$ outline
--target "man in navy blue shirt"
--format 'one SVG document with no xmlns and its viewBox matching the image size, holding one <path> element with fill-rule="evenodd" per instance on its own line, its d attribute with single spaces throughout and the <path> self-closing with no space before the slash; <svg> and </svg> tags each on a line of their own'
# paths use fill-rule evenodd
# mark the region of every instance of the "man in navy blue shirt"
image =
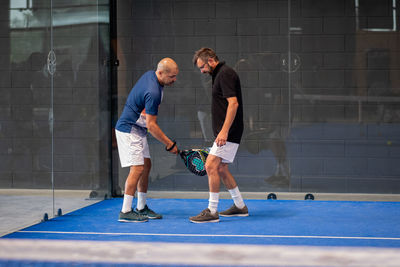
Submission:
<svg viewBox="0 0 400 267">
<path fill-rule="evenodd" d="M 149 208 L 146 203 L 146 197 L 148 185 L 148 178 L 151 167 L 151 163 L 149 149 L 146 136 L 148 131 L 158 140 L 166 146 L 166 150 L 174 154 L 178 154 L 178 149 L 175 142 L 166 136 L 157 123 L 158 108 L 162 100 L 164 86 L 171 86 L 176 80 L 179 70 L 175 61 L 170 58 L 164 58 L 158 63 L 156 71 L 149 71 L 142 75 L 129 94 L 123 111 L 116 125 L 116 136 L 118 147 L 119 155 L 122 167 L 130 167 L 130 171 L 125 183 L 125 187 L 123 205 L 119 217 L 119 221 L 126 222 L 144 222 L 150 219 L 161 219 L 162 215 L 158 214 Z M 137 205 L 135 210 L 132 209 L 132 202 L 137 188 Z"/>
</svg>

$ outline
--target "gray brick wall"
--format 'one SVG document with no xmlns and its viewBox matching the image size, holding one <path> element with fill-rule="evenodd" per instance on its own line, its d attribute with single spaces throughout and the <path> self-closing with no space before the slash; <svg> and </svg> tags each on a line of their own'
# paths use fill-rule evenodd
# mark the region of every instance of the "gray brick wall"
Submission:
<svg viewBox="0 0 400 267">
<path fill-rule="evenodd" d="M 191 64 L 193 52 L 203 46 L 213 47 L 219 56 L 238 71 L 242 84 L 246 127 L 240 149 L 232 169 L 241 186 L 250 191 L 264 190 L 338 192 L 399 193 L 400 173 L 396 164 L 399 159 L 399 128 L 400 117 L 398 100 L 389 98 L 398 96 L 400 83 L 397 77 L 399 65 L 398 33 L 373 33 L 357 30 L 354 1 L 334 0 L 290 1 L 290 35 L 288 35 L 288 2 L 271 0 L 245 1 L 234 0 L 182 1 L 153 1 L 121 0 L 117 3 L 118 11 L 118 57 L 121 63 L 118 71 L 119 111 L 121 111 L 130 89 L 144 71 L 155 68 L 156 63 L 163 57 L 168 56 L 174 58 L 180 66 L 178 80 L 172 88 L 166 88 L 159 116 L 160 125 L 170 137 L 175 138 L 182 147 L 210 145 L 210 79 L 201 75 Z M 187 174 L 178 160 L 164 152 L 162 146 L 150 137 L 153 158 L 152 185 L 154 189 L 167 190 L 207 190 L 207 184 Z M 359 26 L 364 29 L 369 23 L 383 26 L 391 15 L 384 6 L 365 6 L 360 6 Z M 278 163 L 283 161 L 289 166 L 291 186 L 274 187 L 264 180 L 278 171 Z M 287 71 L 289 44 L 292 61 L 292 72 Z M 119 178 L 122 188 L 126 171 L 120 170 Z M 2 83 L 9 83 L 13 76 L 5 76 Z M 204 123 L 198 121 L 201 114 L 206 116 Z M 191 182 L 183 182 L 183 176 Z"/>
</svg>

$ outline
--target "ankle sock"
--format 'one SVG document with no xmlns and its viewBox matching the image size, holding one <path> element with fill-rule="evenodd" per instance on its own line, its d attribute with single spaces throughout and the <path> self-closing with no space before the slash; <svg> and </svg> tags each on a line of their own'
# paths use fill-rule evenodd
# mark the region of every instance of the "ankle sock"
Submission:
<svg viewBox="0 0 400 267">
<path fill-rule="evenodd" d="M 228 190 L 231 195 L 232 198 L 237 208 L 238 207 L 240 209 L 244 208 L 245 205 L 243 199 L 239 190 L 238 187 L 235 187 L 235 188 Z"/>
<path fill-rule="evenodd" d="M 146 204 L 147 193 L 141 192 L 137 192 L 137 209 L 140 210 L 144 209 L 144 208 Z"/>
<path fill-rule="evenodd" d="M 214 214 L 216 213 L 218 209 L 219 197 L 219 193 L 215 193 L 211 192 L 209 194 L 209 202 L 208 207 L 210 210 L 212 214 Z"/>
<path fill-rule="evenodd" d="M 125 194 L 124 193 L 123 205 L 121 211 L 124 213 L 130 212 L 132 208 L 133 196 Z"/>
</svg>

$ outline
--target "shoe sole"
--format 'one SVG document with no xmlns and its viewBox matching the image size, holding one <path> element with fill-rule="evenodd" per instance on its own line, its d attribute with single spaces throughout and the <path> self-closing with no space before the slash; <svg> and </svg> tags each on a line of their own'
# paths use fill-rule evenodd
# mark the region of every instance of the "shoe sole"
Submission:
<svg viewBox="0 0 400 267">
<path fill-rule="evenodd" d="M 248 212 L 247 214 L 240 214 L 226 215 L 220 213 L 219 216 L 226 217 L 245 217 L 249 216 Z"/>
<path fill-rule="evenodd" d="M 151 220 L 156 219 L 162 219 L 162 217 L 148 217 L 148 219 L 153 219 Z"/>
<path fill-rule="evenodd" d="M 162 215 L 158 216 L 151 216 L 140 214 L 143 216 L 147 217 L 149 219 L 161 219 L 162 217 Z"/>
<path fill-rule="evenodd" d="M 142 214 L 139 212 L 138 211 L 136 208 L 136 213 L 137 211 L 140 215 L 145 216 L 149 219 L 162 219 L 162 215 L 158 216 L 160 217 L 155 216 L 151 216 L 143 214 Z"/>
<path fill-rule="evenodd" d="M 198 221 L 190 220 L 190 222 L 195 223 L 214 223 L 219 222 L 219 219 L 217 219 L 215 220 L 202 221 Z"/>
<path fill-rule="evenodd" d="M 132 220 L 122 219 L 118 219 L 119 222 L 131 222 L 135 223 L 148 222 L 148 220 Z"/>
</svg>

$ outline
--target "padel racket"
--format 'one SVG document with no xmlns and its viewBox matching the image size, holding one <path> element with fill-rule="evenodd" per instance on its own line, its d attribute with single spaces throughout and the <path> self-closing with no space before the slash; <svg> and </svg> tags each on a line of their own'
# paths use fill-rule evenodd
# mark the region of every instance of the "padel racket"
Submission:
<svg viewBox="0 0 400 267">
<path fill-rule="evenodd" d="M 202 176 L 206 175 L 206 171 L 205 166 L 206 159 L 209 153 L 210 152 L 206 149 L 191 149 L 187 150 L 182 150 L 178 151 L 179 154 L 188 170 L 196 175 L 201 176 Z"/>
</svg>

